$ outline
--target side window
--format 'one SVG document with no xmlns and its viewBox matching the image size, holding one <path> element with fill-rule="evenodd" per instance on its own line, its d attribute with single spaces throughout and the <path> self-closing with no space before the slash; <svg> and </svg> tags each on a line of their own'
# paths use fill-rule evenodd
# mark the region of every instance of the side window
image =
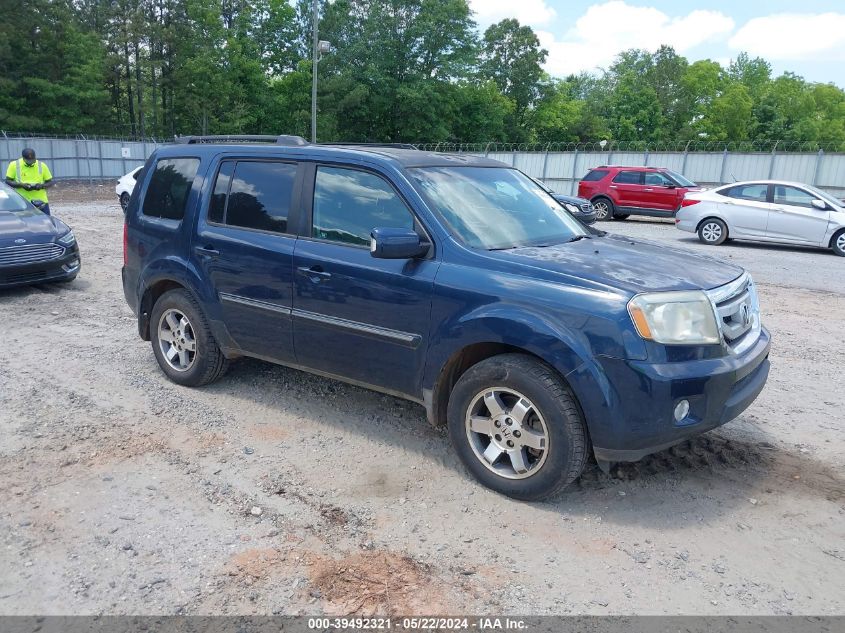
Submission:
<svg viewBox="0 0 845 633">
<path fill-rule="evenodd" d="M 723 191 L 721 195 L 733 198 L 759 202 L 767 202 L 768 185 L 764 183 L 751 183 L 753 184 L 738 185 Z"/>
<path fill-rule="evenodd" d="M 640 179 L 641 173 L 636 171 L 620 171 L 614 178 L 612 182 L 619 184 L 640 184 Z"/>
<path fill-rule="evenodd" d="M 183 219 L 188 197 L 200 162 L 198 158 L 175 158 L 173 159 L 162 159 L 157 162 L 143 201 L 142 212 L 146 216 L 177 220 Z"/>
<path fill-rule="evenodd" d="M 350 244 L 367 246 L 370 242 L 370 232 L 376 227 L 413 229 L 414 225 L 414 216 L 393 189 L 383 178 L 367 172 L 351 169 L 319 166 L 316 175 L 314 195 L 312 237 Z"/>
<path fill-rule="evenodd" d="M 658 172 L 646 172 L 644 177 L 644 181 L 645 185 L 658 186 L 668 186 L 676 184 L 668 178 L 662 174 Z"/>
<path fill-rule="evenodd" d="M 238 161 L 235 167 L 229 188 L 228 198 L 225 206 L 224 221 L 226 225 L 283 233 L 287 233 L 287 224 L 297 167 L 294 163 Z M 215 200 L 218 194 L 218 187 L 225 187 L 226 174 L 221 167 L 222 180 L 218 177 L 209 214 L 214 212 L 219 214 Z"/>
<path fill-rule="evenodd" d="M 816 198 L 809 193 L 796 187 L 777 185 L 774 188 L 773 203 L 780 204 L 812 208 L 812 201 Z"/>
<path fill-rule="evenodd" d="M 208 219 L 210 222 L 223 223 L 225 216 L 226 201 L 235 164 L 232 160 L 221 163 L 215 183 L 209 206 Z"/>
<path fill-rule="evenodd" d="M 598 181 L 604 178 L 609 172 L 606 170 L 594 169 L 587 173 L 582 180 L 589 182 L 594 181 Z"/>
</svg>

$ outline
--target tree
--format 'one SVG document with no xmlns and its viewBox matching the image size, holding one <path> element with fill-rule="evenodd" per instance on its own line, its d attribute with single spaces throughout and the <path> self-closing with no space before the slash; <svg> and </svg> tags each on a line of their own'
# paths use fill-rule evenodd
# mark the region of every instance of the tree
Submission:
<svg viewBox="0 0 845 633">
<path fill-rule="evenodd" d="M 543 74 L 542 65 L 547 57 L 547 51 L 541 48 L 538 38 L 529 26 L 521 26 L 516 19 L 507 19 L 490 26 L 484 33 L 480 75 L 484 78 L 494 81 L 502 93 L 514 103 L 514 113 L 510 131 L 515 140 L 524 135 L 521 131 L 524 126 L 528 109 L 532 106 L 539 95 L 539 84 Z"/>
</svg>

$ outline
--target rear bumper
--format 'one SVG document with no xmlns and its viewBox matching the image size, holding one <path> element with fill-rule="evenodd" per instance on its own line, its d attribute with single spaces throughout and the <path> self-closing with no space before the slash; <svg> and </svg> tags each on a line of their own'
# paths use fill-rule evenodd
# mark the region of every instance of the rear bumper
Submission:
<svg viewBox="0 0 845 633">
<path fill-rule="evenodd" d="M 770 341 L 769 332 L 763 329 L 757 342 L 743 355 L 723 358 L 658 364 L 610 359 L 605 359 L 603 366 L 615 396 L 607 409 L 608 421 L 595 422 L 590 426 L 596 458 L 607 461 L 634 461 L 731 421 L 753 403 L 762 390 L 768 378 Z M 680 421 L 676 421 L 673 414 L 675 407 L 682 400 L 688 400 L 690 413 Z"/>
<path fill-rule="evenodd" d="M 8 266 L 0 267 L 0 288 L 7 288 L 70 280 L 77 276 L 81 268 L 81 260 L 78 245 L 74 244 L 71 248 L 66 248 L 65 254 L 61 257 L 40 262 L 35 262 L 20 266 Z"/>
</svg>

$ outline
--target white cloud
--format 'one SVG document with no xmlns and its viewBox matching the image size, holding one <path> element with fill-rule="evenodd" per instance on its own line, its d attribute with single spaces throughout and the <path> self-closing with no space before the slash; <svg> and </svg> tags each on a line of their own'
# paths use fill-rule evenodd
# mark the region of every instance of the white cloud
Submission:
<svg viewBox="0 0 845 633">
<path fill-rule="evenodd" d="M 739 29 L 729 42 L 731 48 L 771 60 L 800 60 L 824 55 L 825 61 L 845 60 L 845 14 L 829 12 L 822 14 L 795 14 L 781 13 L 752 19 Z"/>
<path fill-rule="evenodd" d="M 539 26 L 547 24 L 556 18 L 556 12 L 543 0 L 488 0 L 469 0 L 470 7 L 475 13 L 475 17 L 482 31 L 489 25 L 500 21 L 506 18 L 516 18 L 522 25 Z"/>
<path fill-rule="evenodd" d="M 607 67 L 618 53 L 633 48 L 639 48 L 655 52 L 663 43 L 672 46 L 680 54 L 706 42 L 726 37 L 735 29 L 733 19 L 718 11 L 696 10 L 684 16 L 672 17 L 654 7 L 640 7 L 629 5 L 623 0 L 613 0 L 589 7 L 585 13 L 575 21 L 575 25 L 558 40 L 554 34 L 547 31 L 537 31 L 540 42 L 549 52 L 546 69 L 551 75 L 558 76 Z"/>
</svg>

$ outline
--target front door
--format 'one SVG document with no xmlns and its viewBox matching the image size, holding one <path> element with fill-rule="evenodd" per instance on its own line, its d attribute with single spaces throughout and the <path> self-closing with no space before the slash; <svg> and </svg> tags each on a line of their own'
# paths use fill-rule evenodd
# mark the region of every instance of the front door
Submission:
<svg viewBox="0 0 845 633">
<path fill-rule="evenodd" d="M 220 314 L 231 336 L 240 348 L 252 355 L 275 360 L 293 362 L 292 324 L 291 326 L 293 253 L 296 238 L 287 227 L 298 170 L 297 164 L 275 160 L 224 160 L 219 167 L 207 212 L 201 216 L 194 246 L 194 254 L 219 301 Z"/>
<path fill-rule="evenodd" d="M 821 244 L 827 232 L 830 210 L 813 207 L 812 202 L 817 197 L 809 192 L 794 186 L 775 184 L 773 188 L 772 209 L 770 213 L 767 231 L 768 237 L 773 239 L 817 246 Z"/>
<path fill-rule="evenodd" d="M 386 178 L 369 171 L 320 165 L 306 182 L 305 191 L 309 191 L 308 181 L 313 182 L 311 222 L 297 244 L 294 256 L 293 328 L 297 363 L 305 367 L 390 391 L 418 398 L 428 339 L 433 284 L 438 262 L 434 257 L 416 260 L 386 260 L 372 257 L 369 250 L 370 232 L 377 227 L 422 229 L 409 207 Z"/>
<path fill-rule="evenodd" d="M 674 213 L 678 207 L 680 202 L 677 186 L 674 182 L 660 172 L 645 172 L 643 191 L 640 206 L 668 213 Z"/>
</svg>

